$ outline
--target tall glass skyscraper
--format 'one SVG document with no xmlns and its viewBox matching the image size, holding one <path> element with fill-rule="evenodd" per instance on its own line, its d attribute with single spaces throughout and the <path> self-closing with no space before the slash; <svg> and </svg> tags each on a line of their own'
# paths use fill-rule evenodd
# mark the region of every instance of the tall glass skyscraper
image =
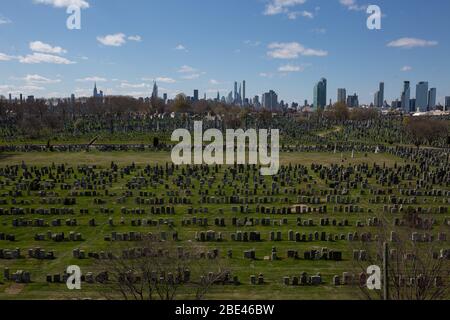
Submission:
<svg viewBox="0 0 450 320">
<path fill-rule="evenodd" d="M 375 107 L 382 108 L 384 104 L 384 82 L 380 82 L 379 86 L 379 90 L 375 93 L 374 102 Z"/>
<path fill-rule="evenodd" d="M 346 89 L 344 88 L 339 88 L 338 91 L 337 102 L 340 103 L 344 103 L 345 105 L 347 98 Z"/>
<path fill-rule="evenodd" d="M 428 82 L 422 82 L 424 81 L 417 83 L 416 90 L 416 109 L 417 111 L 422 112 L 426 112 L 428 107 Z M 416 111 L 415 110 L 411 110 L 414 111 Z"/>
<path fill-rule="evenodd" d="M 434 110 L 434 109 L 436 106 L 437 92 L 436 88 L 432 88 L 429 90 L 428 97 L 428 109 L 429 111 Z"/>
<path fill-rule="evenodd" d="M 405 81 L 403 91 L 401 97 L 401 108 L 406 112 L 411 112 L 410 107 L 410 83 L 409 81 Z"/>
<path fill-rule="evenodd" d="M 315 85 L 313 94 L 314 98 L 314 108 L 317 109 L 320 107 L 325 108 L 327 104 L 327 79 L 323 78 Z"/>
</svg>

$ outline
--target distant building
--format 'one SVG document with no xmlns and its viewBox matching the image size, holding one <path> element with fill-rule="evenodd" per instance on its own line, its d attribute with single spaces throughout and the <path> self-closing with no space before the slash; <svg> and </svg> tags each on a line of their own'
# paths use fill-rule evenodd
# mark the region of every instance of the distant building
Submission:
<svg viewBox="0 0 450 320">
<path fill-rule="evenodd" d="M 374 100 L 374 106 L 378 108 L 382 108 L 384 103 L 384 82 L 380 82 L 379 86 L 379 90 L 375 93 Z"/>
<path fill-rule="evenodd" d="M 262 107 L 271 110 L 273 110 L 278 108 L 278 97 L 276 93 L 272 90 L 271 90 L 268 92 L 263 94 L 262 97 Z"/>
<path fill-rule="evenodd" d="M 103 96 L 103 91 L 100 90 L 100 92 L 97 88 L 96 84 L 95 82 L 93 93 L 93 97 L 97 99 L 103 99 L 104 95 Z"/>
<path fill-rule="evenodd" d="M 150 96 L 154 99 L 157 99 L 158 97 L 158 87 L 156 82 L 154 82 L 152 93 L 152 96 Z"/>
<path fill-rule="evenodd" d="M 314 108 L 318 110 L 319 107 L 324 108 L 326 107 L 327 99 L 327 79 L 323 78 L 315 85 L 313 94 L 314 98 Z"/>
<path fill-rule="evenodd" d="M 353 95 L 349 95 L 347 98 L 347 106 L 351 108 L 355 108 L 359 107 L 359 98 L 357 94 L 356 93 Z"/>
<path fill-rule="evenodd" d="M 409 107 L 410 112 L 415 112 L 416 108 L 416 99 L 410 99 L 410 109 Z"/>
<path fill-rule="evenodd" d="M 193 101 L 198 101 L 199 99 L 199 90 L 195 89 L 197 90 L 194 90 Z"/>
<path fill-rule="evenodd" d="M 163 94 L 163 99 L 166 104 L 168 100 L 168 94 L 166 93 Z"/>
<path fill-rule="evenodd" d="M 26 102 L 29 103 L 34 103 L 35 101 L 35 97 L 33 95 L 29 95 L 31 96 L 28 96 Z"/>
<path fill-rule="evenodd" d="M 337 102 L 340 103 L 344 103 L 345 105 L 347 98 L 346 89 L 344 88 L 340 88 L 338 89 L 337 98 Z"/>
<path fill-rule="evenodd" d="M 403 90 L 401 96 L 401 108 L 402 108 L 404 112 L 410 112 L 409 108 L 410 106 L 410 82 L 408 81 L 404 81 L 404 85 Z"/>
<path fill-rule="evenodd" d="M 422 81 L 417 84 L 416 89 L 416 98 L 415 109 L 411 109 L 410 111 L 412 112 L 416 111 L 421 112 L 427 112 L 428 106 L 428 82 L 426 82 Z"/>
<path fill-rule="evenodd" d="M 428 110 L 430 111 L 435 109 L 436 105 L 437 93 L 437 89 L 435 88 L 431 88 L 428 93 Z"/>
<path fill-rule="evenodd" d="M 450 96 L 446 96 L 445 99 L 445 109 L 446 111 L 450 111 Z"/>
</svg>

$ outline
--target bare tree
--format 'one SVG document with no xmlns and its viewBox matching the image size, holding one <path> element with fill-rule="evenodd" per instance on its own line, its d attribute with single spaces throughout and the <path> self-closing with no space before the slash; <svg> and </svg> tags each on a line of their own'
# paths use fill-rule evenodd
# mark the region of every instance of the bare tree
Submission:
<svg viewBox="0 0 450 320">
<path fill-rule="evenodd" d="M 381 213 L 361 235 L 365 241 L 354 242 L 351 246 L 354 252 L 353 269 L 358 276 L 356 282 L 366 299 L 412 300 L 440 300 L 448 298 L 450 284 L 449 280 L 450 272 L 448 251 L 443 247 L 446 242 L 439 239 L 438 235 L 442 230 L 432 218 L 422 218 L 413 210 L 407 210 L 401 218 L 393 218 Z M 388 297 L 383 297 L 383 290 L 368 290 L 366 283 L 368 266 L 375 265 L 382 268 L 385 256 L 385 246 L 386 242 L 388 247 L 387 261 L 388 291 Z M 382 279 L 383 285 L 386 279 Z"/>
<path fill-rule="evenodd" d="M 175 300 L 180 296 L 198 300 L 204 299 L 207 293 L 216 285 L 224 285 L 230 283 L 230 270 L 225 266 L 225 260 L 220 258 L 218 251 L 209 249 L 192 242 L 184 242 L 183 246 L 179 246 L 176 241 L 161 241 L 151 237 L 147 237 L 142 241 L 134 243 L 133 247 L 126 245 L 119 246 L 118 250 L 109 254 L 109 258 L 105 260 L 98 260 L 98 268 L 108 274 L 108 279 L 104 284 L 107 288 L 105 295 L 107 299 L 117 299 L 121 297 L 126 300 Z"/>
</svg>

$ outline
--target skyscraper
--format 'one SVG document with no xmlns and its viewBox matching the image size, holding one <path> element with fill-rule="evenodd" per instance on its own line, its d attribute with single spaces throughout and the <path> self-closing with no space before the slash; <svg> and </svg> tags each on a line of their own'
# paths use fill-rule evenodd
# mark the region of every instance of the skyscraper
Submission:
<svg viewBox="0 0 450 320">
<path fill-rule="evenodd" d="M 246 99 L 246 82 L 244 79 L 243 84 L 243 90 L 242 99 L 244 103 Z"/>
<path fill-rule="evenodd" d="M 326 107 L 327 99 L 327 81 L 324 77 L 315 85 L 313 94 L 314 98 L 314 108 L 318 110 L 319 107 L 324 108 Z"/>
<path fill-rule="evenodd" d="M 446 96 L 445 99 L 445 111 L 450 111 L 450 96 Z"/>
<path fill-rule="evenodd" d="M 194 92 L 194 98 L 193 96 L 194 101 L 198 101 L 199 99 L 199 90 L 195 89 Z"/>
<path fill-rule="evenodd" d="M 380 82 L 379 86 L 379 90 L 375 93 L 374 99 L 374 103 L 375 107 L 382 108 L 384 104 L 384 82 Z"/>
<path fill-rule="evenodd" d="M 357 94 L 356 93 L 353 95 L 349 95 L 347 98 L 347 106 L 351 108 L 355 108 L 359 107 L 359 98 Z"/>
<path fill-rule="evenodd" d="M 235 81 L 234 86 L 234 98 L 233 96 L 234 102 L 236 102 L 238 97 L 238 93 L 237 89 L 238 91 L 238 86 L 237 81 Z"/>
<path fill-rule="evenodd" d="M 157 82 L 154 82 L 152 94 L 152 98 L 154 99 L 158 98 L 158 87 L 156 83 Z"/>
<path fill-rule="evenodd" d="M 428 109 L 429 111 L 434 110 L 435 106 L 436 108 L 437 89 L 436 88 L 432 88 L 429 90 L 428 97 Z"/>
<path fill-rule="evenodd" d="M 426 82 L 422 81 L 417 84 L 416 89 L 416 110 L 409 110 L 412 111 L 426 112 L 428 107 L 428 82 Z"/>
<path fill-rule="evenodd" d="M 337 102 L 340 103 L 344 103 L 345 105 L 347 98 L 346 89 L 344 88 L 339 88 L 338 91 L 337 98 Z"/>
<path fill-rule="evenodd" d="M 403 111 L 408 113 L 410 112 L 409 107 L 410 109 L 410 82 L 408 81 L 404 81 L 404 86 L 403 91 L 401 95 L 401 107 L 403 110 Z"/>
<path fill-rule="evenodd" d="M 276 93 L 272 90 L 271 90 L 268 92 L 263 94 L 262 97 L 262 104 L 263 108 L 265 108 L 271 110 L 278 108 L 278 97 Z"/>
</svg>

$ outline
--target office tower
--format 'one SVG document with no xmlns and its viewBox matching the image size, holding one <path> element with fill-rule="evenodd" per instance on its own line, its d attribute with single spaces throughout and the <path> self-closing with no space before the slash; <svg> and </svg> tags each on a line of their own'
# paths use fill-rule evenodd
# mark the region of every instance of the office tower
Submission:
<svg viewBox="0 0 450 320">
<path fill-rule="evenodd" d="M 402 108 L 404 112 L 410 112 L 409 108 L 410 106 L 410 82 L 408 81 L 404 81 L 404 86 L 403 91 L 401 95 L 401 108 Z"/>
<path fill-rule="evenodd" d="M 445 111 L 450 111 L 450 96 L 446 96 L 445 99 Z"/>
<path fill-rule="evenodd" d="M 158 98 L 158 87 L 156 82 L 154 82 L 152 94 L 152 98 L 154 99 Z"/>
<path fill-rule="evenodd" d="M 235 80 L 234 87 L 234 99 L 233 99 L 235 103 L 237 101 L 238 95 L 237 87 L 238 85 L 236 81 Z"/>
<path fill-rule="evenodd" d="M 24 94 L 20 93 L 20 104 L 24 103 L 23 102 L 23 95 Z"/>
<path fill-rule="evenodd" d="M 218 103 L 220 100 L 220 93 L 218 90 L 216 100 Z"/>
<path fill-rule="evenodd" d="M 344 88 L 339 88 L 338 91 L 337 97 L 337 101 L 338 103 L 342 103 L 345 104 L 347 99 L 346 89 Z"/>
<path fill-rule="evenodd" d="M 246 82 L 244 79 L 243 84 L 243 93 L 242 98 L 245 103 L 246 97 Z"/>
<path fill-rule="evenodd" d="M 409 108 L 410 112 L 415 112 L 417 109 L 416 103 L 416 99 L 412 99 L 414 98 L 410 99 L 410 106 Z"/>
<path fill-rule="evenodd" d="M 271 110 L 278 108 L 278 97 L 276 93 L 272 90 L 271 90 L 268 92 L 263 94 L 262 97 L 262 104 L 263 108 L 265 108 Z"/>
<path fill-rule="evenodd" d="M 374 106 L 380 108 L 382 108 L 384 104 L 384 82 L 380 82 L 379 86 L 379 90 L 375 93 L 374 100 Z"/>
<path fill-rule="evenodd" d="M 199 90 L 195 89 L 194 92 L 193 100 L 196 101 L 200 100 L 199 99 Z"/>
<path fill-rule="evenodd" d="M 432 88 L 429 90 L 428 97 L 428 110 L 430 111 L 434 110 L 436 106 L 437 90 L 436 88 Z"/>
<path fill-rule="evenodd" d="M 230 91 L 227 97 L 226 102 L 228 104 L 232 104 L 234 101 L 233 97 L 233 93 L 234 92 Z"/>
<path fill-rule="evenodd" d="M 355 108 L 359 107 L 359 98 L 357 94 L 356 93 L 353 95 L 349 95 L 347 98 L 347 106 L 351 108 Z"/>
<path fill-rule="evenodd" d="M 416 89 L 416 104 L 415 102 L 416 109 L 410 110 L 411 111 L 426 112 L 428 107 L 428 82 L 426 82 L 422 81 L 417 84 Z"/>
<path fill-rule="evenodd" d="M 96 98 L 98 97 L 98 92 L 97 87 L 95 82 L 93 93 L 93 97 Z"/>
<path fill-rule="evenodd" d="M 314 108 L 317 109 L 320 107 L 325 108 L 327 101 L 327 81 L 324 77 L 315 85 L 313 94 L 314 98 Z"/>
<path fill-rule="evenodd" d="M 9 104 L 12 104 L 12 96 L 10 92 L 9 95 Z"/>
<path fill-rule="evenodd" d="M 166 104 L 168 99 L 168 94 L 166 93 L 163 94 L 163 99 Z"/>
<path fill-rule="evenodd" d="M 253 99 L 253 105 L 255 108 L 259 108 L 261 107 L 259 97 L 257 94 Z"/>
</svg>

